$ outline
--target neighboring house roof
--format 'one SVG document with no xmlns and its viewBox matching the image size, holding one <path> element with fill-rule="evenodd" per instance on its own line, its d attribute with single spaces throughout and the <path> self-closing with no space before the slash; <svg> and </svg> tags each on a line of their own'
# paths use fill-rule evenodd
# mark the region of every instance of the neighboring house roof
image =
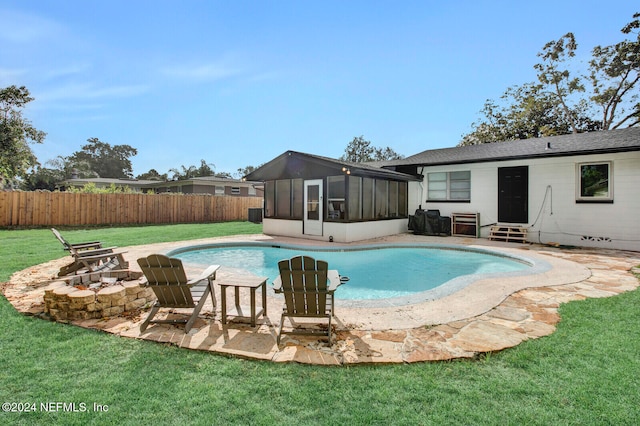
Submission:
<svg viewBox="0 0 640 426">
<path fill-rule="evenodd" d="M 369 164 L 344 161 L 316 155 L 293 151 L 287 151 L 245 176 L 245 179 L 255 181 L 268 181 L 281 179 L 322 177 L 332 173 L 341 174 L 345 173 L 356 176 L 390 179 L 403 181 L 418 180 L 415 176 L 380 168 Z"/>
<path fill-rule="evenodd" d="M 180 186 L 189 185 L 194 185 L 211 186 L 215 185 L 230 186 L 255 186 L 256 182 L 245 181 L 237 179 L 212 176 L 207 176 L 205 177 L 196 177 L 182 180 L 162 181 L 152 181 L 152 183 L 149 187 Z"/>
<path fill-rule="evenodd" d="M 395 160 L 376 164 L 382 167 L 391 168 L 398 166 L 421 165 L 427 166 L 472 163 L 495 161 L 503 161 L 515 159 L 579 155 L 634 151 L 640 150 L 640 126 L 631 128 L 555 136 L 475 145 L 440 149 L 427 150 L 401 160 Z"/>
<path fill-rule="evenodd" d="M 158 182 L 153 180 L 120 179 L 114 178 L 74 178 L 72 179 L 67 179 L 58 183 L 58 185 L 62 186 L 67 185 L 80 186 L 84 185 L 88 183 L 93 183 L 97 186 L 109 186 L 114 183 L 117 186 L 124 186 L 141 187 Z"/>
<path fill-rule="evenodd" d="M 236 179 L 210 176 L 207 177 L 197 177 L 185 180 L 166 181 L 154 180 L 121 179 L 111 178 L 81 178 L 67 179 L 58 183 L 59 186 L 82 186 L 88 183 L 93 183 L 97 186 L 110 186 L 112 183 L 119 187 L 124 186 L 129 186 L 133 188 L 152 188 L 172 186 L 195 185 L 214 186 L 212 185 L 239 186 L 256 186 L 258 182 L 250 182 Z"/>
</svg>

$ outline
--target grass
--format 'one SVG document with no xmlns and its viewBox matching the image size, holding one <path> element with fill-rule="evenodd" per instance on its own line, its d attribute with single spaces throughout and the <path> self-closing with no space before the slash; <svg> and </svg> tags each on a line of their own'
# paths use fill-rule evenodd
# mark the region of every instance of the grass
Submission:
<svg viewBox="0 0 640 426">
<path fill-rule="evenodd" d="M 136 424 L 222 424 L 226 425 L 319 424 L 385 425 L 390 424 L 458 424 L 475 425 L 498 424 L 531 425 L 570 424 L 640 424 L 640 291 L 634 291 L 610 298 L 571 302 L 561 307 L 562 320 L 556 333 L 474 361 L 463 361 L 384 366 L 324 367 L 242 360 L 115 336 L 29 317 L 17 313 L 4 297 L 0 297 L 0 402 L 37 403 L 37 411 L 28 413 L 0 412 L 1 424 Z M 222 235 L 260 232 L 260 226 L 246 223 L 63 230 L 69 241 L 95 240 L 119 246 Z M 65 254 L 49 230 L 0 230 L 0 281 L 6 281 L 13 272 Z M 39 403 L 86 403 L 87 412 L 43 412 Z M 106 412 L 93 412 L 93 403 L 109 406 Z"/>
</svg>

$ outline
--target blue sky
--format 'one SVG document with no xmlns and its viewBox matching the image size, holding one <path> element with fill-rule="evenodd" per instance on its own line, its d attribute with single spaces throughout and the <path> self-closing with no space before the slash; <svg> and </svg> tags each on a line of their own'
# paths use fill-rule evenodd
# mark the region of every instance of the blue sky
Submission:
<svg viewBox="0 0 640 426">
<path fill-rule="evenodd" d="M 199 165 L 201 158 L 216 165 L 215 171 L 234 173 L 239 167 L 262 164 L 289 149 L 338 158 L 352 139 L 361 135 L 378 147 L 389 146 L 406 157 L 427 149 L 455 146 L 476 120 L 486 99 L 498 99 L 507 87 L 535 80 L 534 64 L 543 45 L 571 31 L 577 38 L 581 58 L 586 64 L 593 46 L 614 44 L 624 37 L 619 31 L 640 8 L 634 1 L 472 1 L 155 1 L 5 0 L 0 4 L 0 87 L 25 85 L 35 98 L 24 113 L 37 128 L 48 133 L 45 143 L 32 146 L 40 162 L 78 151 L 92 136 L 113 145 L 128 144 L 139 151 L 132 159 L 135 176 L 154 168 L 161 173 L 180 166 Z"/>
</svg>

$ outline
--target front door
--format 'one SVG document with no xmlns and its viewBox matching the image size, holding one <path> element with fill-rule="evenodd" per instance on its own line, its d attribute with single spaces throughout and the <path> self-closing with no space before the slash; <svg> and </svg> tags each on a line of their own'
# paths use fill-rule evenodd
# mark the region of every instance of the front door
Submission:
<svg viewBox="0 0 640 426">
<path fill-rule="evenodd" d="M 508 167 L 498 168 L 498 222 L 509 223 L 528 223 L 528 166 L 521 166 L 519 167 Z"/>
<path fill-rule="evenodd" d="M 321 179 L 304 181 L 304 209 L 303 234 L 310 235 L 322 235 L 323 227 L 323 213 L 322 209 L 323 203 L 323 182 Z"/>
</svg>

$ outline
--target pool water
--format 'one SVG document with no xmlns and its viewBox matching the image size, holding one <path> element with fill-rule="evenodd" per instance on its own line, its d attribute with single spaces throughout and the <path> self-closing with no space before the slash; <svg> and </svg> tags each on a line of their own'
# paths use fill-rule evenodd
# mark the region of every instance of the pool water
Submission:
<svg viewBox="0 0 640 426">
<path fill-rule="evenodd" d="M 385 246 L 338 250 L 320 250 L 308 247 L 282 246 L 251 244 L 239 246 L 233 245 L 193 247 L 173 251 L 170 256 L 179 258 L 185 262 L 203 265 L 218 264 L 224 267 L 242 269 L 257 275 L 269 277 L 270 285 L 279 274 L 277 267 L 278 261 L 300 255 L 306 255 L 329 262 L 329 269 L 337 269 L 342 276 L 348 276 L 350 281 L 336 290 L 336 297 L 345 300 L 361 300 L 406 297 L 434 289 L 457 278 L 478 275 L 487 276 L 522 271 L 532 266 L 520 259 L 505 256 L 483 250 L 459 249 L 425 246 Z"/>
</svg>

